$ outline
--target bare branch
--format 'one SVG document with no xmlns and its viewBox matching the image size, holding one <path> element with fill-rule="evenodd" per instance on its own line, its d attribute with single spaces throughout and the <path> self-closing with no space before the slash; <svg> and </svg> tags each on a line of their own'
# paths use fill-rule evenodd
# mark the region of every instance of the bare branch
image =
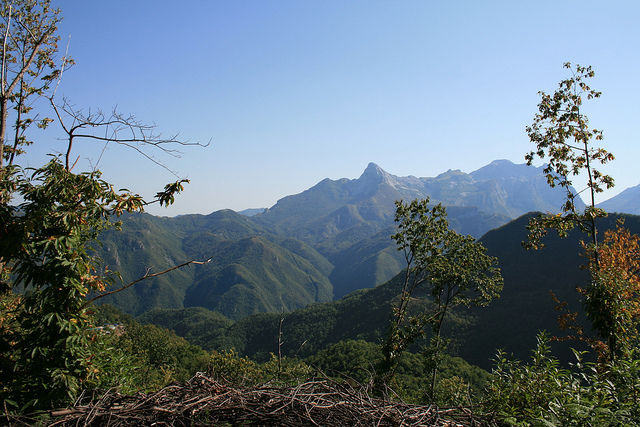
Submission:
<svg viewBox="0 0 640 427">
<path fill-rule="evenodd" d="M 80 308 L 83 309 L 93 302 L 106 296 L 118 293 L 138 283 L 147 279 L 163 275 L 172 271 L 192 264 L 199 265 L 203 265 L 209 263 L 212 259 L 211 257 L 205 261 L 199 261 L 191 260 L 182 264 L 169 268 L 160 272 L 154 273 L 150 273 L 150 269 L 147 269 L 147 272 L 141 277 L 117 289 L 107 292 L 103 293 L 92 298 L 86 301 Z"/>
<path fill-rule="evenodd" d="M 66 154 L 68 158 L 73 145 L 73 139 L 80 138 L 94 140 L 106 143 L 114 143 L 128 147 L 136 151 L 154 163 L 162 167 L 177 176 L 177 174 L 147 151 L 144 148 L 157 148 L 163 153 L 175 157 L 179 157 L 184 153 L 168 147 L 172 145 L 187 146 L 208 146 L 210 143 L 205 144 L 180 140 L 177 134 L 164 138 L 155 132 L 157 125 L 151 125 L 145 124 L 132 115 L 126 116 L 118 112 L 116 106 L 108 117 L 101 110 L 84 112 L 76 109 L 65 99 L 58 106 L 51 97 L 50 100 L 69 142 Z M 71 121 L 70 125 L 65 124 L 65 120 Z"/>
</svg>

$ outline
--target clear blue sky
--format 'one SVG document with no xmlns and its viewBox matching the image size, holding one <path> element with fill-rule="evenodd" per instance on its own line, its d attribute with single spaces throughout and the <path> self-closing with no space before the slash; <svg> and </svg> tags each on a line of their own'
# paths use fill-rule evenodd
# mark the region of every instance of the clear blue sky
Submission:
<svg viewBox="0 0 640 427">
<path fill-rule="evenodd" d="M 272 206 L 281 197 L 303 191 L 323 179 L 357 178 L 371 161 L 394 175 L 434 176 L 451 168 L 470 172 L 498 158 L 524 163 L 524 154 L 531 149 L 525 130 L 535 114 L 539 90 L 551 92 L 568 73 L 561 65 L 566 61 L 595 67 L 596 75 L 591 86 L 603 92 L 602 98 L 585 104 L 593 127 L 604 129 L 603 145 L 618 157 L 612 167 L 604 169 L 616 178 L 616 189 L 602 199 L 640 183 L 637 127 L 640 120 L 640 1 L 339 1 L 149 0 L 122 1 L 67 0 L 58 2 L 65 18 L 60 30 L 62 51 L 70 35 L 69 51 L 77 63 L 65 76 L 58 92 L 78 107 L 109 110 L 117 104 L 118 110 L 157 125 L 162 134 L 180 133 L 181 138 L 212 143 L 206 148 L 187 148 L 181 158 L 161 158 L 181 176 L 192 181 L 171 210 L 150 209 L 152 213 L 167 215 Z M 106 179 L 149 197 L 175 177 L 131 151 L 111 146 L 99 160 Z M 86 143 L 77 154 L 96 163 L 102 147 Z"/>
</svg>

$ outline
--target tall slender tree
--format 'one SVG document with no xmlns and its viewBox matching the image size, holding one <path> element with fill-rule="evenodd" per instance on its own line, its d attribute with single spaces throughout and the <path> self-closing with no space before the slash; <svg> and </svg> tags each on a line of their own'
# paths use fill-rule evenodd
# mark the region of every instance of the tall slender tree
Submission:
<svg viewBox="0 0 640 427">
<path fill-rule="evenodd" d="M 591 325 L 597 331 L 598 339 L 587 338 L 583 328 L 576 323 L 577 313 L 563 313 L 559 319 L 561 326 L 569 326 L 577 331 L 577 338 L 586 340 L 599 352 L 601 359 L 612 361 L 625 354 L 630 342 L 637 336 L 637 324 L 640 311 L 639 294 L 638 238 L 622 227 L 604 232 L 604 242 L 599 242 L 597 219 L 608 215 L 605 211 L 596 207 L 595 195 L 614 186 L 614 179 L 595 168 L 614 160 L 614 156 L 603 148 L 594 146 L 594 142 L 603 140 L 603 131 L 590 127 L 588 119 L 583 112 L 583 101 L 599 98 L 601 93 L 592 89 L 586 82 L 595 75 L 591 67 L 575 66 L 567 63 L 563 66 L 571 71 L 571 77 L 561 81 L 553 96 L 540 91 L 541 100 L 532 125 L 526 128 L 529 138 L 537 147 L 524 157 L 530 165 L 536 157 L 549 161 L 544 170 L 550 187 L 558 185 L 566 190 L 565 204 L 560 215 L 543 214 L 531 220 L 528 227 L 530 234 L 526 246 L 535 248 L 541 247 L 540 238 L 546 234 L 548 229 L 555 229 L 560 237 L 566 237 L 570 230 L 577 227 L 589 236 L 591 242 L 583 244 L 591 279 L 588 286 L 577 288 L 583 297 L 584 308 Z M 580 195 L 572 190 L 572 178 L 582 173 L 586 178 L 587 206 L 583 212 L 577 211 L 574 201 Z"/>
<path fill-rule="evenodd" d="M 588 100 L 601 97 L 601 93 L 592 89 L 586 81 L 596 75 L 591 67 L 577 65 L 574 69 L 569 62 L 563 66 L 571 71 L 571 77 L 560 82 L 557 90 L 551 95 L 539 91 L 541 99 L 533 124 L 525 128 L 530 140 L 537 147 L 524 156 L 529 166 L 538 158 L 548 161 L 543 169 L 550 187 L 560 186 L 567 192 L 561 215 L 542 214 L 530 221 L 528 246 L 533 248 L 545 246 L 539 242 L 549 228 L 554 228 L 561 237 L 565 237 L 569 231 L 577 226 L 591 237 L 597 261 L 597 232 L 596 221 L 598 217 L 607 216 L 604 211 L 596 207 L 595 195 L 615 185 L 612 177 L 599 171 L 596 166 L 613 160 L 614 156 L 603 148 L 593 146 L 593 141 L 603 140 L 603 131 L 589 127 L 589 119 L 583 112 L 583 97 Z M 574 176 L 586 173 L 588 197 L 588 205 L 584 212 L 579 212 L 574 201 L 584 189 L 576 193 L 572 188 Z"/>
<path fill-rule="evenodd" d="M 60 74 L 63 66 L 73 62 L 69 57 L 63 57 L 61 62 L 56 63 L 59 37 L 56 31 L 61 20 L 60 10 L 52 7 L 50 0 L 12 0 L 2 2 L 0 9 L 0 35 L 1 39 L 0 76 L 0 170 L 2 170 L 6 162 L 13 158 L 20 145 L 24 145 L 29 143 L 25 136 L 26 129 L 34 123 L 45 128 L 51 119 L 28 115 L 32 110 L 32 102 L 37 98 L 45 95 Z M 13 142 L 9 138 L 10 116 L 11 109 L 15 112 Z"/>
<path fill-rule="evenodd" d="M 434 394 L 439 364 L 444 346 L 441 331 L 447 315 L 454 306 L 486 306 L 494 298 L 498 297 L 503 285 L 503 280 L 497 265 L 497 259 L 486 254 L 486 249 L 471 236 L 463 236 L 450 229 L 445 208 L 440 204 L 428 208 L 429 199 L 413 201 L 407 204 L 397 200 L 395 220 L 398 224 L 398 233 L 393 236 L 399 251 L 403 251 L 407 264 L 403 286 L 398 305 L 394 308 L 387 338 L 383 346 L 383 356 L 382 369 L 392 376 L 403 353 L 414 340 L 424 335 L 426 326 L 431 325 L 432 333 L 431 344 L 425 348 L 424 354 L 431 367 L 432 379 L 430 395 Z M 422 312 L 412 316 L 408 314 L 409 305 L 416 290 L 421 288 L 430 293 L 434 303 L 432 312 Z"/>
</svg>

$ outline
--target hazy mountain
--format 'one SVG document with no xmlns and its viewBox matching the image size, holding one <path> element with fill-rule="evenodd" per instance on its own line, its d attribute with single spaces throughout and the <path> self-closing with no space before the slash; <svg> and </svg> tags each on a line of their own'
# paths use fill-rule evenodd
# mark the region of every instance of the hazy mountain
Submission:
<svg viewBox="0 0 640 427">
<path fill-rule="evenodd" d="M 530 167 L 523 164 L 517 165 L 505 160 L 498 160 L 470 174 L 450 170 L 434 178 L 400 177 L 388 173 L 371 162 L 358 179 L 324 180 L 304 192 L 281 199 L 271 208 L 251 218 L 255 222 L 277 233 L 305 241 L 327 257 L 335 266 L 330 278 L 334 287 L 334 294 L 337 298 L 356 289 L 373 287 L 389 279 L 398 272 L 402 262 L 390 237 L 393 233 L 396 200 L 410 200 L 429 197 L 432 203 L 443 203 L 447 208 L 450 226 L 460 233 L 478 237 L 518 216 L 531 211 L 559 212 L 564 194 L 563 190 L 549 188 L 541 168 Z M 377 243 L 368 242 L 374 235 Z"/>
<path fill-rule="evenodd" d="M 615 212 L 632 214 L 636 215 L 640 215 L 640 184 L 636 186 L 628 188 L 617 195 L 597 205 L 608 212 Z"/>
<path fill-rule="evenodd" d="M 280 200 L 271 208 L 251 218 L 261 225 L 273 227 L 280 233 L 301 239 L 313 245 L 321 245 L 323 241 L 354 227 L 359 227 L 366 223 L 376 223 L 377 227 L 368 224 L 367 228 L 376 232 L 392 223 L 395 211 L 394 202 L 401 199 L 408 201 L 417 198 L 429 197 L 432 203 L 441 203 L 446 206 L 462 208 L 457 210 L 448 209 L 451 223 L 461 231 L 466 227 L 473 230 L 470 234 L 479 237 L 487 231 L 512 219 L 531 211 L 559 212 L 565 194 L 561 189 L 549 187 L 540 168 L 514 164 L 506 160 L 498 160 L 469 174 L 450 170 L 434 178 L 400 177 L 388 173 L 372 162 L 358 179 L 324 180 L 300 194 L 288 196 Z M 578 199 L 577 203 L 581 208 L 582 202 Z M 474 208 L 471 212 L 463 208 Z"/>
<path fill-rule="evenodd" d="M 451 227 L 461 233 L 478 237 L 529 210 L 557 211 L 562 199 L 562 189 L 549 189 L 540 169 L 499 160 L 469 174 L 450 170 L 434 178 L 400 177 L 392 175 L 371 162 L 358 179 L 324 180 L 302 193 L 285 197 L 264 212 L 249 216 L 226 210 L 204 215 L 184 215 L 174 218 L 161 218 L 148 215 L 129 215 L 124 218 L 123 233 L 109 232 L 101 236 L 105 246 L 99 251 L 105 263 L 121 272 L 125 284 L 149 272 L 157 272 L 189 260 L 211 260 L 207 265 L 195 266 L 150 279 L 105 300 L 134 315 L 153 308 L 207 307 L 235 320 L 252 313 L 289 311 L 314 303 L 341 297 L 357 289 L 374 287 L 389 280 L 403 268 L 404 262 L 391 238 L 394 231 L 395 200 L 431 197 L 432 203 L 442 202 L 446 206 Z"/>
<path fill-rule="evenodd" d="M 236 212 L 242 215 L 251 217 L 259 213 L 261 213 L 265 211 L 265 208 L 250 208 L 240 211 Z"/>
</svg>

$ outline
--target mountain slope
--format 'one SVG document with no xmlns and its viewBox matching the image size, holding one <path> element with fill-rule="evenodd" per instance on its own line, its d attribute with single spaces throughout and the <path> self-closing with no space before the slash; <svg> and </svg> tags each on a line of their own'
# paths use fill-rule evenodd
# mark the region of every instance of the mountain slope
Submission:
<svg viewBox="0 0 640 427">
<path fill-rule="evenodd" d="M 333 295 L 338 298 L 358 289 L 375 287 L 393 277 L 404 265 L 391 238 L 394 231 L 395 201 L 429 197 L 432 203 L 446 204 L 451 227 L 460 233 L 480 237 L 488 231 L 504 224 L 516 215 L 534 209 L 554 212 L 553 205 L 561 206 L 562 189 L 549 189 L 539 168 L 517 165 L 504 160 L 494 162 L 469 174 L 450 170 L 433 178 L 395 177 L 371 162 L 358 179 L 324 180 L 302 193 L 283 198 L 271 208 L 250 217 L 226 209 L 206 215 L 185 215 L 174 218 L 163 218 L 146 215 L 129 215 L 124 217 L 124 233 L 108 232 L 101 237 L 106 245 L 99 251 L 108 266 L 121 270 L 125 284 L 142 276 L 148 271 L 157 272 L 192 259 L 201 260 L 212 259 L 209 264 L 181 270 L 143 282 L 105 300 L 132 314 L 138 314 L 155 307 L 174 308 L 201 306 L 214 309 L 234 319 L 253 313 L 292 310 L 314 302 L 327 301 Z"/>
<path fill-rule="evenodd" d="M 333 294 L 333 288 L 327 277 L 310 262 L 302 257 L 260 236 L 253 236 L 237 241 L 222 241 L 209 247 L 216 255 L 209 263 L 197 269 L 193 283 L 186 291 L 184 301 L 185 307 L 205 307 L 216 311 L 231 319 L 237 320 L 251 314 L 263 312 L 286 312 L 304 307 L 310 303 L 331 301 Z"/>
<path fill-rule="evenodd" d="M 447 324 L 446 337 L 453 339 L 450 351 L 471 363 L 489 369 L 499 347 L 520 360 L 526 360 L 535 344 L 538 331 L 545 330 L 551 335 L 561 336 L 565 333 L 557 328 L 557 315 L 549 291 L 553 291 L 561 301 L 567 301 L 572 310 L 581 311 L 580 296 L 574 287 L 584 285 L 589 276 L 579 266 L 585 261 L 580 255 L 580 240 L 586 236 L 574 231 L 566 240 L 550 234 L 545 240 L 547 248 L 537 251 L 524 249 L 520 242 L 526 238 L 526 225 L 531 214 L 519 218 L 485 235 L 482 241 L 490 254 L 498 257 L 505 283 L 501 297 L 486 307 L 471 309 L 458 309 Z M 313 305 L 285 314 L 282 328 L 284 343 L 282 350 L 285 355 L 307 356 L 343 339 L 362 339 L 377 343 L 384 335 L 389 320 L 393 299 L 400 293 L 402 274 L 373 289 L 357 290 L 337 301 Z M 234 348 L 246 356 L 267 357 L 269 352 L 277 352 L 277 340 L 281 317 L 279 314 L 260 314 L 246 317 L 228 327 L 207 344 L 209 349 Z M 612 215 L 600 223 L 600 231 L 614 227 L 617 219 L 624 217 L 626 226 L 634 233 L 640 233 L 640 216 Z M 565 362 L 574 361 L 569 347 L 580 347 L 577 342 L 561 343 L 553 343 L 554 353 Z"/>
<path fill-rule="evenodd" d="M 474 208 L 483 214 L 475 218 L 474 235 L 479 237 L 499 222 L 503 223 L 531 211 L 559 212 L 564 194 L 560 188 L 549 188 L 540 168 L 514 164 L 506 160 L 498 160 L 469 174 L 450 170 L 434 178 L 398 177 L 386 172 L 372 162 L 358 179 L 323 180 L 315 186 L 299 194 L 288 196 L 280 200 L 271 208 L 251 218 L 257 223 L 274 228 L 278 233 L 297 238 L 315 245 L 359 224 L 370 222 L 381 224 L 376 231 L 392 224 L 395 211 L 394 202 L 398 200 L 409 200 L 429 197 L 432 203 L 441 203 L 448 207 Z M 467 211 L 450 212 L 452 223 L 457 221 L 463 226 L 466 222 L 457 217 L 459 212 L 462 217 L 469 216 Z M 497 219 L 486 224 L 483 215 L 488 215 Z M 578 208 L 583 206 L 581 201 L 577 200 Z"/>
<path fill-rule="evenodd" d="M 636 215 L 640 215 L 640 184 L 636 186 L 628 188 L 619 194 L 599 204 L 598 207 L 603 209 L 608 212 L 614 212 L 631 214 Z"/>
<path fill-rule="evenodd" d="M 324 180 L 302 193 L 285 197 L 268 210 L 251 218 L 255 222 L 266 228 L 272 228 L 276 233 L 302 240 L 314 247 L 335 265 L 331 278 L 336 298 L 357 289 L 375 287 L 399 272 L 402 264 L 397 256 L 391 236 L 394 232 L 395 201 L 429 197 L 432 203 L 443 203 L 446 207 L 451 228 L 461 233 L 478 237 L 518 216 L 533 210 L 558 212 L 564 196 L 563 190 L 549 188 L 541 168 L 529 167 L 523 164 L 517 165 L 505 160 L 498 160 L 469 174 L 450 170 L 434 178 L 400 177 L 388 173 L 371 162 L 358 179 Z M 368 240 L 375 237 L 377 244 L 370 244 Z"/>
<path fill-rule="evenodd" d="M 248 221 L 247 217 L 228 210 L 205 215 L 187 215 L 176 218 L 162 218 L 144 214 L 127 215 L 123 219 L 123 232 L 109 231 L 101 235 L 102 247 L 96 251 L 109 268 L 120 272 L 124 283 L 128 283 L 150 272 L 158 272 L 190 260 L 211 260 L 208 264 L 180 269 L 141 282 L 132 287 L 101 300 L 131 314 L 137 315 L 154 308 L 174 309 L 201 306 L 213 309 L 234 319 L 261 311 L 289 311 L 316 302 L 332 300 L 333 289 L 328 277 L 333 267 L 326 259 L 309 246 L 294 239 L 269 235 L 264 228 Z M 235 284 L 236 276 L 242 279 Z"/>
<path fill-rule="evenodd" d="M 148 272 L 155 273 L 188 261 L 188 258 L 182 249 L 181 239 L 183 235 L 168 223 L 172 221 L 146 214 L 133 214 L 123 216 L 122 231 L 110 230 L 99 235 L 102 246 L 96 249 L 105 266 L 110 270 L 119 272 L 123 282 L 117 282 L 114 288 L 131 282 L 143 276 Z M 137 315 L 153 307 L 182 308 L 185 291 L 193 280 L 193 269 L 180 269 L 170 273 L 145 280 L 123 291 L 101 299 L 100 303 L 108 303 L 130 314 Z"/>
</svg>

